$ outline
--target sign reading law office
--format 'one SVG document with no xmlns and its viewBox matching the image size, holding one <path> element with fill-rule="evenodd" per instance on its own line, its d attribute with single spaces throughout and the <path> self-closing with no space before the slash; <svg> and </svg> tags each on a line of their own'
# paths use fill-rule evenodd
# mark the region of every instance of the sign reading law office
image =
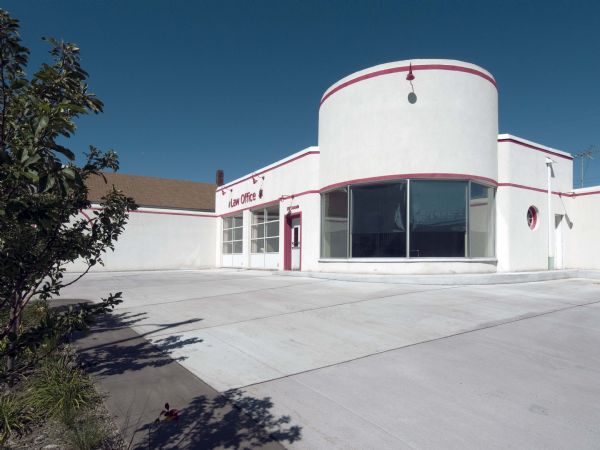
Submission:
<svg viewBox="0 0 600 450">
<path fill-rule="evenodd" d="M 258 194 L 254 192 L 246 192 L 242 194 L 238 197 L 230 199 L 228 205 L 229 208 L 235 207 L 255 202 L 258 199 L 262 198 L 262 188 Z"/>
</svg>

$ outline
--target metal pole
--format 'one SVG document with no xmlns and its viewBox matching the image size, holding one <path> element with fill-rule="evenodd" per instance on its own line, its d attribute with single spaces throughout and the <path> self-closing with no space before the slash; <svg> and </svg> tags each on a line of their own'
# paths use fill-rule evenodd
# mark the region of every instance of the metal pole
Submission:
<svg viewBox="0 0 600 450">
<path fill-rule="evenodd" d="M 548 270 L 554 269 L 554 260 L 552 243 L 553 243 L 553 228 L 552 195 L 551 185 L 552 169 L 552 164 L 555 162 L 551 159 L 546 157 L 547 173 L 547 212 L 548 220 L 547 218 L 548 232 L 547 236 L 548 238 Z"/>
</svg>

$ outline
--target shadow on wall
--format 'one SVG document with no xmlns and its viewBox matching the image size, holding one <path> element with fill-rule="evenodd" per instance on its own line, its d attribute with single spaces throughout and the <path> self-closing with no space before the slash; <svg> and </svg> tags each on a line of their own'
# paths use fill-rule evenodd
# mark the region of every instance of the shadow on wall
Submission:
<svg viewBox="0 0 600 450">
<path fill-rule="evenodd" d="M 246 396 L 242 390 L 231 390 L 211 398 L 203 395 L 193 399 L 186 408 L 178 412 L 178 419 L 158 423 L 149 423 L 137 430 L 147 436 L 146 441 L 139 441 L 135 449 L 257 449 L 284 449 L 280 442 L 292 443 L 301 439 L 301 427 L 290 425 L 290 416 L 275 417 L 269 410 L 274 406 L 269 396 L 261 399 Z"/>
</svg>

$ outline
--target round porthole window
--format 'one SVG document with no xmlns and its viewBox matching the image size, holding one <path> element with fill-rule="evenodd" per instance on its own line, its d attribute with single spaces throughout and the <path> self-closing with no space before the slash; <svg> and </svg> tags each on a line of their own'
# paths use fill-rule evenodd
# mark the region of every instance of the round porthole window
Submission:
<svg viewBox="0 0 600 450">
<path fill-rule="evenodd" d="M 538 211 L 536 207 L 532 206 L 530 206 L 527 212 L 527 223 L 530 229 L 533 230 L 536 228 L 538 220 Z"/>
</svg>

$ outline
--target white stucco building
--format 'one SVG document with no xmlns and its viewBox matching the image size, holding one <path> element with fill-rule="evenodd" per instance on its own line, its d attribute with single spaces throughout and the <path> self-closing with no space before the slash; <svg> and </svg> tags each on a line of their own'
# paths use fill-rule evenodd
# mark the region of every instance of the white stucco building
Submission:
<svg viewBox="0 0 600 450">
<path fill-rule="evenodd" d="M 572 174 L 573 158 L 569 153 L 507 134 L 498 134 L 498 91 L 492 74 L 473 64 L 450 60 L 414 60 L 391 63 L 369 68 L 345 77 L 326 90 L 320 103 L 318 144 L 216 188 L 215 211 L 188 222 L 214 231 L 197 234 L 198 242 L 187 243 L 190 252 L 202 252 L 207 258 L 195 256 L 198 261 L 214 260 L 214 266 L 284 270 L 377 273 L 475 273 L 578 268 L 600 269 L 598 225 L 600 218 L 600 188 L 573 189 Z"/>
</svg>

